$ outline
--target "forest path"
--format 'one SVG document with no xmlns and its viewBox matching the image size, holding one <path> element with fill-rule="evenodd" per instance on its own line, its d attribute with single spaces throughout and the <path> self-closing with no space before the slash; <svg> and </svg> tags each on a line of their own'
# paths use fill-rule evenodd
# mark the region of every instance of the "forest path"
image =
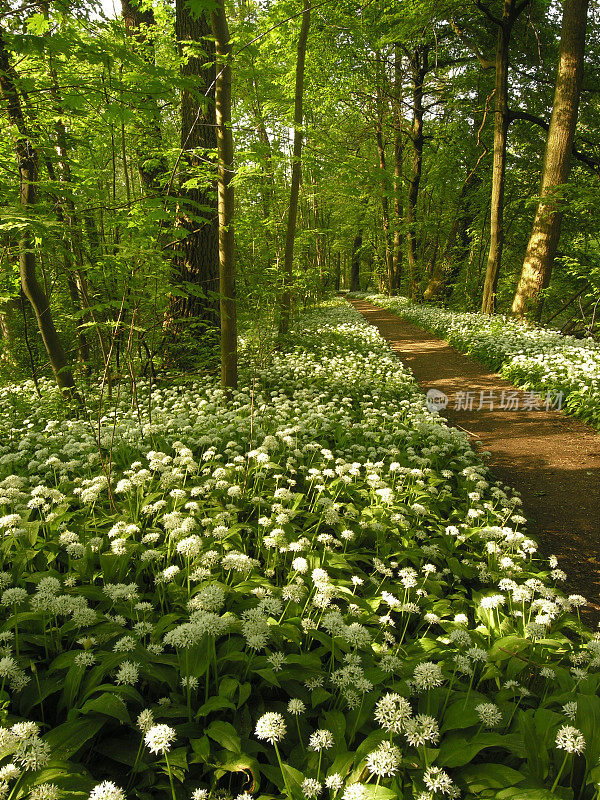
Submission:
<svg viewBox="0 0 600 800">
<path fill-rule="evenodd" d="M 568 574 L 565 591 L 585 595 L 591 606 L 587 619 L 596 623 L 600 619 L 600 436 L 590 427 L 558 410 L 525 410 L 532 395 L 516 388 L 484 365 L 460 353 L 445 341 L 367 301 L 348 298 L 349 302 L 377 329 L 403 363 L 411 369 L 417 382 L 425 392 L 434 388 L 450 398 L 447 407 L 439 412 L 450 423 L 467 432 L 475 449 L 492 453 L 487 461 L 494 478 L 518 490 L 523 500 L 523 514 L 528 518 L 527 533 L 537 540 L 543 555 L 556 554 L 560 567 Z M 518 399 L 518 409 L 508 410 L 498 408 L 503 391 Z M 465 396 L 460 393 L 472 392 L 472 409 L 465 409 Z"/>
</svg>

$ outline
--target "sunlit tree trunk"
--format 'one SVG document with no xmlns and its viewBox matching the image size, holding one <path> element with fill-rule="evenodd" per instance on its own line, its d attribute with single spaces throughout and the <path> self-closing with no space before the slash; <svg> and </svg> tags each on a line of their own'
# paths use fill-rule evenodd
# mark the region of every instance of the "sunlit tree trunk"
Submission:
<svg viewBox="0 0 600 800">
<path fill-rule="evenodd" d="M 237 388 L 237 336 L 235 291 L 234 232 L 233 222 L 234 212 L 234 154 L 231 124 L 231 45 L 224 0 L 217 0 L 216 9 L 211 12 L 211 24 L 216 45 L 216 65 L 217 69 L 215 95 L 218 162 L 219 265 L 220 309 L 221 331 L 221 384 L 226 389 Z"/>
<path fill-rule="evenodd" d="M 513 0 L 504 0 L 502 19 L 492 17 L 498 28 L 495 67 L 495 86 L 494 139 L 492 185 L 490 204 L 490 241 L 481 309 L 483 313 L 492 314 L 495 308 L 497 285 L 501 264 L 504 240 L 504 225 L 503 216 L 507 139 L 509 123 L 508 96 L 509 49 L 512 28 L 517 18 L 530 1 L 524 0 L 518 4 Z M 482 3 L 477 3 L 478 7 L 483 10 L 488 17 L 492 15 Z"/>
<path fill-rule="evenodd" d="M 294 243 L 295 238 L 299 191 L 301 178 L 301 159 L 303 135 L 303 94 L 305 61 L 310 20 L 310 0 L 303 0 L 303 10 L 302 21 L 297 48 L 297 56 L 295 82 L 293 150 L 292 158 L 290 195 L 286 231 L 283 272 L 284 283 L 281 301 L 279 324 L 279 336 L 286 335 L 289 331 L 291 320 Z"/>
<path fill-rule="evenodd" d="M 381 178 L 381 192 L 382 214 L 383 229 L 385 248 L 386 278 L 387 290 L 390 295 L 394 295 L 396 289 L 393 268 L 393 250 L 390 221 L 389 206 L 389 188 L 387 176 L 387 168 L 385 150 L 383 139 L 382 126 L 379 121 L 376 126 L 376 138 L 380 172 Z"/>
<path fill-rule="evenodd" d="M 562 218 L 561 189 L 567 182 L 577 118 L 584 62 L 588 0 L 565 0 L 564 5 L 558 67 L 553 108 L 543 161 L 540 197 L 518 285 L 512 305 L 512 314 L 522 319 L 530 308 L 538 320 L 541 316 L 542 304 L 541 293 L 548 287 L 560 236 Z"/>
</svg>

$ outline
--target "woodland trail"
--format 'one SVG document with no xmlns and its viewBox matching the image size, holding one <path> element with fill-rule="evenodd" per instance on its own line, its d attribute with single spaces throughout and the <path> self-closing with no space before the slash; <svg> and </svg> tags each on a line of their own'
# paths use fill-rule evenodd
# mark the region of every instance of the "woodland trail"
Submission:
<svg viewBox="0 0 600 800">
<path fill-rule="evenodd" d="M 532 396 L 516 388 L 480 363 L 460 353 L 443 340 L 367 301 L 347 298 L 349 302 L 377 329 L 403 363 L 411 369 L 417 382 L 424 391 L 435 388 L 450 398 L 447 407 L 439 412 L 452 424 L 467 432 L 475 449 L 491 452 L 487 462 L 495 479 L 516 489 L 521 494 L 524 516 L 528 518 L 527 533 L 538 542 L 542 555 L 555 554 L 568 579 L 563 586 L 567 592 L 583 594 L 589 601 L 587 621 L 600 624 L 600 436 L 589 426 L 555 409 L 524 410 Z M 509 410 L 497 408 L 503 392 L 517 393 L 511 396 L 518 399 L 518 409 Z M 472 392 L 472 409 L 466 408 L 465 396 L 456 394 Z"/>
</svg>

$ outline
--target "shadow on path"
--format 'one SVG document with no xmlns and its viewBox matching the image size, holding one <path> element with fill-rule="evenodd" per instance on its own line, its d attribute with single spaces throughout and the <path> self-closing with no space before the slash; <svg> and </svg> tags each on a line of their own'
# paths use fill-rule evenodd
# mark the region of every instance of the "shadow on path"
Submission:
<svg viewBox="0 0 600 800">
<path fill-rule="evenodd" d="M 494 478 L 518 490 L 523 500 L 523 513 L 528 519 L 527 532 L 538 541 L 542 554 L 557 554 L 560 566 L 568 575 L 566 591 L 585 595 L 593 607 L 586 616 L 595 622 L 600 619 L 600 437 L 593 429 L 555 409 L 536 408 L 532 394 L 519 390 L 480 363 L 460 353 L 444 341 L 416 326 L 366 301 L 349 299 L 350 303 L 376 328 L 398 356 L 412 371 L 421 388 L 426 392 L 431 389 L 444 393 L 449 399 L 447 407 L 440 412 L 449 422 L 467 432 L 475 449 L 490 451 L 488 462 Z M 502 401 L 513 409 L 500 408 Z"/>
</svg>

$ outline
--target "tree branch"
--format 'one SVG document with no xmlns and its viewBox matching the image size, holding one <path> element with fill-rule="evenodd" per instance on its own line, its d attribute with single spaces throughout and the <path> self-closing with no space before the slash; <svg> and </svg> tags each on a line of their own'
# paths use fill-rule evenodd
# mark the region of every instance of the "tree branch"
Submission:
<svg viewBox="0 0 600 800">
<path fill-rule="evenodd" d="M 549 123 L 542 118 L 528 112 L 519 110 L 508 110 L 509 122 L 517 120 L 525 120 L 537 125 L 547 131 L 549 130 Z M 572 154 L 575 158 L 590 168 L 596 175 L 600 176 L 600 162 L 591 156 L 576 149 L 575 145 L 573 145 Z"/>
<path fill-rule="evenodd" d="M 495 24 L 501 26 L 502 26 L 503 22 L 500 18 L 496 17 L 489 9 L 489 8 L 482 3 L 481 0 L 476 0 L 475 4 L 477 8 Z"/>
<path fill-rule="evenodd" d="M 478 48 L 476 43 L 466 35 L 464 31 L 460 28 L 453 18 L 450 22 L 452 28 L 462 42 L 473 52 L 480 63 L 483 69 L 490 69 L 495 66 L 495 62 L 486 59 Z"/>
<path fill-rule="evenodd" d="M 522 0 L 522 2 L 515 6 L 513 13 L 513 20 L 516 20 L 526 7 L 530 4 L 530 0 Z"/>
</svg>

